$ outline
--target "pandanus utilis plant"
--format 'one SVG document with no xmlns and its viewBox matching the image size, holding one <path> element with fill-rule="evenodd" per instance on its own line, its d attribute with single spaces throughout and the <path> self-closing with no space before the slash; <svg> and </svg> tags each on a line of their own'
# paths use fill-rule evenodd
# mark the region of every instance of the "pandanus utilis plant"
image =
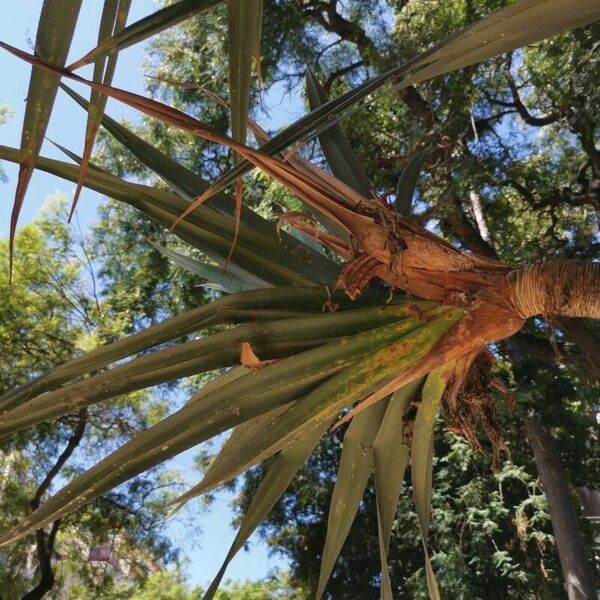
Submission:
<svg viewBox="0 0 600 600">
<path fill-rule="evenodd" d="M 434 424 L 442 403 L 451 427 L 471 439 L 479 421 L 497 449 L 502 445 L 493 417 L 491 396 L 503 388 L 489 376 L 494 359 L 487 346 L 518 332 L 527 318 L 538 315 L 600 318 L 600 265 L 594 262 L 556 261 L 521 266 L 509 265 L 457 248 L 410 220 L 410 205 L 424 152 L 413 157 L 402 175 L 393 205 L 379 198 L 344 136 L 340 121 L 363 103 L 377 101 L 378 95 L 435 77 L 598 19 L 600 7 L 594 0 L 520 0 L 459 32 L 424 53 L 329 101 L 312 73 L 307 70 L 307 95 L 312 111 L 270 139 L 248 116 L 252 68 L 258 65 L 262 4 L 260 0 L 228 0 L 231 138 L 168 105 L 110 86 L 119 50 L 218 4 L 219 0 L 180 0 L 127 27 L 129 0 L 105 0 L 97 47 L 70 65 L 64 66 L 81 4 L 77 0 L 45 0 L 33 55 L 0 42 L 0 46 L 33 66 L 20 149 L 0 146 L 0 158 L 20 164 L 11 228 L 13 236 L 33 169 L 44 170 L 76 183 L 75 205 L 83 185 L 130 205 L 209 258 L 205 263 L 162 249 L 172 260 L 216 283 L 224 294 L 213 302 L 75 358 L 0 399 L 0 437 L 132 391 L 202 373 L 216 373 L 181 409 L 144 431 L 73 480 L 0 539 L 3 545 L 45 526 L 140 473 L 226 431 L 232 431 L 201 481 L 173 503 L 176 508 L 269 458 L 268 467 L 222 567 L 204 598 L 212 598 L 229 562 L 280 497 L 329 428 L 347 423 L 339 469 L 330 509 L 317 596 L 321 597 L 372 474 L 376 491 L 382 572 L 382 598 L 393 597 L 386 561 L 393 521 L 408 461 L 425 555 L 428 587 L 432 599 L 440 596 L 426 549 L 430 512 Z M 236 167 L 211 185 L 103 113 L 108 96 L 181 130 L 232 149 Z M 59 86 L 89 113 L 82 157 L 63 147 L 72 163 L 38 156 Z M 170 191 L 122 180 L 89 162 L 100 125 L 165 182 Z M 243 204 L 241 177 L 256 167 L 296 195 L 305 208 L 267 221 Z M 317 135 L 332 172 L 321 170 L 298 155 L 301 145 Z M 68 79 L 90 86 L 89 101 L 67 86 Z M 93 62 L 93 80 L 82 78 L 74 71 Z M 246 144 L 247 123 L 260 143 L 258 149 Z"/>
</svg>

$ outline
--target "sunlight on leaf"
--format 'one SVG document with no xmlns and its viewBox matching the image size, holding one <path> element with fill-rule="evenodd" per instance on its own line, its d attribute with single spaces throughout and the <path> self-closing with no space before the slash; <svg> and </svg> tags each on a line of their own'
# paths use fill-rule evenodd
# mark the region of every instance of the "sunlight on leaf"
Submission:
<svg viewBox="0 0 600 600">
<path fill-rule="evenodd" d="M 11 275 L 14 247 L 14 239 L 19 216 L 34 168 L 36 160 L 41 148 L 54 104 L 59 80 L 57 76 L 37 68 L 32 68 L 25 110 L 20 151 L 18 180 L 10 223 L 10 233 L 9 256 Z M 81 6 L 81 0 L 44 0 L 39 21 L 35 44 L 36 53 L 48 61 L 60 66 L 65 64 Z"/>
</svg>

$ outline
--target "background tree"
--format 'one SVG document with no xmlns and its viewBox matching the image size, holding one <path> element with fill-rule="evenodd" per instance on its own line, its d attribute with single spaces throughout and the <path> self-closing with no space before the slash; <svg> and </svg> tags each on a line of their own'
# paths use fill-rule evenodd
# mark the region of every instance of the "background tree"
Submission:
<svg viewBox="0 0 600 600">
<path fill-rule="evenodd" d="M 97 598 L 101 600 L 119 600 L 123 599 L 132 600 L 199 600 L 203 594 L 203 589 L 198 586 L 191 589 L 180 569 L 154 571 L 144 582 L 129 583 L 118 585 L 111 589 L 96 591 L 81 587 L 73 588 L 71 592 L 73 600 L 89 600 Z M 224 586 L 220 588 L 215 596 L 216 600 L 305 600 L 306 596 L 298 589 L 291 586 L 285 575 L 275 573 L 264 580 L 253 582 L 240 582 L 226 581 Z"/>
<path fill-rule="evenodd" d="M 8 287 L 6 271 L 0 273 L 1 355 L 0 385 L 3 391 L 13 389 L 54 365 L 105 340 L 119 335 L 128 324 L 128 314 L 120 315 L 108 307 L 98 288 L 97 261 L 88 240 L 77 227 L 66 225 L 65 199 L 54 199 L 36 221 L 21 229 L 16 241 L 16 256 L 13 283 Z M 157 470 L 135 480 L 121 489 L 104 496 L 73 517 L 54 522 L 52 526 L 22 540 L 18 546 L 0 554 L 0 586 L 3 600 L 40 598 L 49 592 L 65 594 L 76 581 L 97 593 L 110 587 L 125 572 L 130 579 L 143 581 L 156 564 L 170 564 L 177 556 L 177 551 L 162 531 L 163 517 L 156 509 L 173 491 L 163 485 L 165 473 Z M 111 406 L 77 411 L 65 416 L 55 427 L 41 426 L 1 442 L 2 526 L 6 527 L 27 515 L 50 495 L 58 483 L 70 479 L 98 456 L 136 431 L 155 421 L 165 410 L 164 400 L 159 396 L 143 392 L 126 396 Z M 104 548 L 110 554 L 94 562 L 92 548 Z M 8 243 L 3 240 L 1 252 L 6 257 Z M 108 559 L 119 568 L 109 568 Z"/>
</svg>

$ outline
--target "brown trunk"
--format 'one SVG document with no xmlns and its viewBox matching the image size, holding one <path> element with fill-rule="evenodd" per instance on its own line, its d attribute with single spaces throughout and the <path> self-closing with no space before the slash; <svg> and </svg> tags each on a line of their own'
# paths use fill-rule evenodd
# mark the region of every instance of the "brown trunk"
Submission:
<svg viewBox="0 0 600 600">
<path fill-rule="evenodd" d="M 600 382 L 600 337 L 592 328 L 588 326 L 585 320 L 577 319 L 564 318 L 556 320 L 556 324 L 568 337 L 576 346 L 574 359 L 578 362 L 578 366 L 587 370 L 590 375 Z"/>
<path fill-rule="evenodd" d="M 524 318 L 539 315 L 553 315 L 571 317 L 579 317 L 600 318 L 600 264 L 589 261 L 579 261 L 564 260 L 543 262 L 513 270 L 507 276 L 510 296 L 516 310 Z"/>
<path fill-rule="evenodd" d="M 568 485 L 567 476 L 551 435 L 536 415 L 524 416 L 528 438 L 533 450 L 537 469 L 548 500 L 549 510 L 565 584 L 564 584 L 569 600 L 592 600 L 596 597 L 594 575 L 587 554 L 573 502 Z"/>
</svg>

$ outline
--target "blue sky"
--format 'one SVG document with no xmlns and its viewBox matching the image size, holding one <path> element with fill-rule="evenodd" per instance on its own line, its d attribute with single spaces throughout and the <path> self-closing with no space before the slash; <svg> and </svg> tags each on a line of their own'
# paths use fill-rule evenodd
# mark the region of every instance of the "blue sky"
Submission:
<svg viewBox="0 0 600 600">
<path fill-rule="evenodd" d="M 189 563 L 186 568 L 191 582 L 206 585 L 216 573 L 236 533 L 230 526 L 232 515 L 230 507 L 231 494 L 217 491 L 215 501 L 210 511 L 200 516 L 194 526 L 192 536 L 184 521 L 174 518 L 169 526 L 174 542 L 181 547 L 183 556 L 187 556 Z M 15 113 L 10 122 L 0 127 L 0 144 L 19 147 L 24 108 L 30 72 L 29 68 L 7 53 L 0 51 L 0 69 L 5 83 L 0 89 L 0 105 L 10 106 Z M 35 36 L 42 0 L 27 0 L 23 2 L 5 3 L 0 24 L 0 40 L 30 51 Z M 47 136 L 74 151 L 81 154 L 85 124 L 85 114 L 59 90 Z M 253 536 L 249 552 L 242 551 L 230 565 L 226 577 L 234 579 L 258 579 L 264 577 L 270 569 L 285 566 L 283 559 L 268 557 L 266 545 Z M 47 196 L 61 193 L 72 199 L 75 185 L 40 171 L 33 175 L 20 218 L 21 225 L 31 221 Z M 92 48 L 97 37 L 97 30 L 102 4 L 99 0 L 84 0 L 69 59 L 77 59 Z M 129 48 L 120 53 L 114 84 L 143 94 L 143 69 L 144 49 L 142 45 Z M 8 184 L 0 184 L 0 235 L 7 237 L 17 171 L 14 165 L 4 162 L 2 166 L 8 178 Z M 77 215 L 82 227 L 90 226 L 97 217 L 97 208 L 102 199 L 99 194 L 84 189 L 78 205 Z M 128 23 L 132 22 L 157 9 L 158 4 L 150 0 L 134 0 Z M 136 118 L 128 109 L 109 99 L 107 113 L 118 119 L 123 117 Z M 287 109 L 284 104 L 275 103 L 272 115 L 281 120 L 291 119 L 298 111 L 298 107 Z M 175 459 L 175 465 L 182 469 L 193 483 L 189 455 Z M 64 156 L 46 141 L 42 150 L 43 155 L 65 160 Z M 90 68 L 80 71 L 85 77 L 90 75 Z M 79 89 L 86 96 L 89 90 Z"/>
<path fill-rule="evenodd" d="M 30 70 L 16 58 L 3 51 L 0 55 L 0 71 L 4 76 L 5 85 L 0 89 L 0 105 L 8 105 L 15 113 L 12 119 L 0 128 L 0 140 L 2 144 L 18 147 L 20 143 L 21 130 Z M 37 23 L 42 4 L 42 0 L 28 0 L 24 2 L 15 2 L 3 7 L 3 17 L 0 21 L 0 39 L 23 49 L 31 50 L 36 33 Z M 59 90 L 50 125 L 47 132 L 48 137 L 81 154 L 85 124 L 85 114 Z M 21 219 L 23 223 L 30 221 L 47 196 L 59 192 L 72 196 L 75 186 L 56 177 L 39 172 L 35 172 L 24 203 Z M 84 0 L 69 58 L 73 59 L 80 56 L 92 48 L 97 37 L 97 26 L 103 4 L 96 0 Z M 142 92 L 141 64 L 143 60 L 143 47 L 134 46 L 121 53 L 114 84 Z M 0 233 L 6 236 L 8 229 L 8 219 L 12 205 L 17 168 L 11 164 L 3 163 L 3 168 L 9 179 L 9 185 L 2 186 L 2 201 L 0 205 Z M 78 215 L 82 224 L 86 225 L 93 221 L 100 198 L 98 194 L 87 191 L 82 194 Z M 132 3 L 130 19 L 134 21 L 156 9 L 155 3 L 151 0 L 137 0 Z M 130 113 L 116 102 L 109 100 L 107 111 L 118 118 Z M 43 155 L 65 160 L 65 156 L 46 141 L 42 149 Z M 91 67 L 81 70 L 81 74 L 90 75 Z M 80 92 L 87 95 L 87 90 L 79 88 Z"/>
</svg>

